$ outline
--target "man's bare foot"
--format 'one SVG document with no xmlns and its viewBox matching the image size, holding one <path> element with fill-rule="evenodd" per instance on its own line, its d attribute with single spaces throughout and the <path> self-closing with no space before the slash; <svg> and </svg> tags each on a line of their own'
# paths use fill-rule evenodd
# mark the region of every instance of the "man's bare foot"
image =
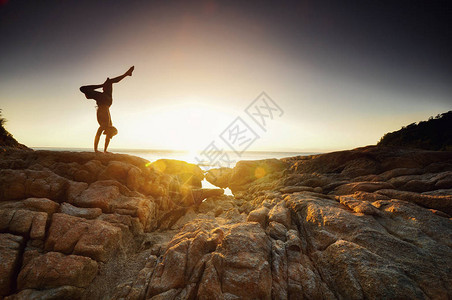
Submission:
<svg viewBox="0 0 452 300">
<path fill-rule="evenodd" d="M 98 153 L 102 153 L 100 151 L 96 150 L 93 152 Z"/>
<path fill-rule="evenodd" d="M 110 154 L 112 153 L 108 151 L 104 151 L 105 154 Z"/>
<path fill-rule="evenodd" d="M 129 69 L 126 73 L 128 76 L 132 76 L 132 72 L 134 71 L 134 66 L 133 66 L 130 68 Z"/>
</svg>

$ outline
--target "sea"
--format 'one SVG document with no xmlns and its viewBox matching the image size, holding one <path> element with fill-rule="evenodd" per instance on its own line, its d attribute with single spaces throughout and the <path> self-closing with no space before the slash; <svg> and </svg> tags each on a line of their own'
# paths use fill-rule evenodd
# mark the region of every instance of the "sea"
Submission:
<svg viewBox="0 0 452 300">
<path fill-rule="evenodd" d="M 286 152 L 264 151 L 248 151 L 238 154 L 232 151 L 215 152 L 199 151 L 160 150 L 138 149 L 119 149 L 111 148 L 109 152 L 120 154 L 126 154 L 140 157 L 152 162 L 161 159 L 172 159 L 185 161 L 191 163 L 197 164 L 202 170 L 207 171 L 212 168 L 225 167 L 234 167 L 237 162 L 243 160 L 258 160 L 274 158 L 278 159 L 296 156 L 305 156 L 317 154 L 321 154 L 318 152 Z M 31 149 L 38 150 L 62 151 L 85 152 L 92 152 L 92 148 L 66 148 L 44 147 L 34 147 Z M 217 188 L 205 180 L 202 181 L 203 188 Z M 226 189 L 224 193 L 230 195 L 232 194 L 230 190 Z"/>
</svg>

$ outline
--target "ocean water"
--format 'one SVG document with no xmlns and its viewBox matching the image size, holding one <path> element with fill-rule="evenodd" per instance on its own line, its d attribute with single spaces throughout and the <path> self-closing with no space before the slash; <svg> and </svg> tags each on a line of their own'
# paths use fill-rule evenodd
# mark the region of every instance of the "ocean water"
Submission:
<svg viewBox="0 0 452 300">
<path fill-rule="evenodd" d="M 198 164 L 200 168 L 206 171 L 212 168 L 225 167 L 234 167 L 236 163 L 241 160 L 257 160 L 273 158 L 280 159 L 281 158 L 297 156 L 304 156 L 318 154 L 318 152 L 281 152 L 259 151 L 246 151 L 240 155 L 238 155 L 231 151 L 226 151 L 219 153 L 206 153 L 201 151 L 197 152 L 166 150 L 129 149 L 117 149 L 113 148 L 109 150 L 113 153 L 133 155 L 143 158 L 152 162 L 161 159 L 171 159 L 182 160 L 191 163 Z M 33 147 L 34 150 L 68 151 L 81 152 L 87 151 L 89 152 L 94 151 L 90 148 L 62 148 L 40 147 Z M 217 188 L 205 180 L 202 181 L 203 188 Z M 230 190 L 226 188 L 225 193 L 229 195 L 232 194 Z"/>
</svg>

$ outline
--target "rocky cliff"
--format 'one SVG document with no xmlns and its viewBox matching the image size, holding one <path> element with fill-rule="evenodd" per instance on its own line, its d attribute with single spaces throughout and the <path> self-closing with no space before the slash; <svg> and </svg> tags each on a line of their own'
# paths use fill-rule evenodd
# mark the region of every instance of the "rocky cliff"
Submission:
<svg viewBox="0 0 452 300">
<path fill-rule="evenodd" d="M 9 150 L 0 154 L 0 296 L 10 299 L 316 299 L 406 298 L 415 299 L 448 299 L 452 296 L 452 153 L 380 147 L 366 147 L 314 156 L 240 162 L 232 169 L 225 168 L 212 170 L 205 174 L 208 181 L 221 188 L 230 187 L 234 196 L 223 195 L 222 189 L 201 189 L 204 173 L 196 166 L 179 161 L 161 160 L 151 163 L 136 157 L 112 154 Z"/>
</svg>

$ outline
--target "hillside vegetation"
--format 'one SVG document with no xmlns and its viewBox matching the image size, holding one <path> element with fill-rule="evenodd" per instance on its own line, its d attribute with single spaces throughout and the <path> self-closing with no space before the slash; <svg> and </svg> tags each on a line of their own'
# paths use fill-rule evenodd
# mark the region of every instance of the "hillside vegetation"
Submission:
<svg viewBox="0 0 452 300">
<path fill-rule="evenodd" d="M 435 117 L 430 117 L 428 121 L 423 121 L 405 126 L 400 130 L 385 134 L 379 141 L 378 146 L 398 146 L 431 150 L 452 150 L 452 111 L 445 112 L 447 113 L 440 114 Z"/>
</svg>

